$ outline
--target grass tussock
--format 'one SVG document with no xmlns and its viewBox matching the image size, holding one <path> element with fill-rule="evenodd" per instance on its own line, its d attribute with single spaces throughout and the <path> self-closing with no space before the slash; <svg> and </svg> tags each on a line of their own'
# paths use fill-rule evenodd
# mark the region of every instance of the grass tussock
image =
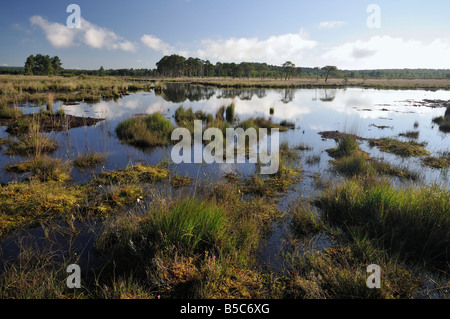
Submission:
<svg viewBox="0 0 450 319">
<path fill-rule="evenodd" d="M 344 134 L 338 141 L 337 147 L 332 149 L 327 150 L 328 154 L 332 157 L 337 158 L 351 155 L 354 152 L 359 150 L 359 146 L 356 140 L 356 138 L 351 135 Z"/>
<path fill-rule="evenodd" d="M 157 182 L 168 179 L 169 175 L 169 171 L 164 168 L 160 166 L 150 166 L 138 164 L 137 165 L 131 166 L 125 169 L 116 171 L 104 172 L 102 173 L 92 181 L 93 184 L 104 185 L 109 185 L 113 184 L 116 185 L 133 184 L 152 183 Z"/>
<path fill-rule="evenodd" d="M 71 167 L 69 163 L 64 161 L 60 159 L 53 159 L 47 156 L 39 156 L 32 160 L 6 166 L 5 171 L 18 174 L 31 173 L 31 177 L 36 178 L 42 182 L 51 181 L 66 181 L 70 179 L 70 175 Z"/>
<path fill-rule="evenodd" d="M 116 133 L 120 140 L 133 145 L 143 147 L 169 145 L 171 142 L 171 132 L 173 131 L 173 127 L 170 121 L 164 117 L 161 113 L 156 113 L 143 117 L 136 117 L 125 120 L 118 124 L 116 129 Z"/>
<path fill-rule="evenodd" d="M 374 249 L 362 249 L 352 244 L 338 248 L 329 248 L 320 253 L 310 253 L 300 257 L 292 257 L 288 280 L 282 294 L 284 298 L 309 299 L 395 299 L 412 298 L 420 283 L 414 276 L 414 274 L 387 258 L 380 252 L 368 255 L 366 251 Z M 382 268 L 382 284 L 381 289 L 368 289 L 366 282 L 368 275 L 366 271 L 368 265 L 375 263 Z"/>
<path fill-rule="evenodd" d="M 88 152 L 90 153 L 83 154 L 79 154 L 73 161 L 73 166 L 82 169 L 88 168 L 92 168 L 105 162 L 107 158 L 105 154 L 103 154 L 95 152 Z"/>
<path fill-rule="evenodd" d="M 228 184 L 207 189 L 201 197 L 196 196 L 177 199 L 154 206 L 146 212 L 115 218 L 106 228 L 96 245 L 98 251 L 105 255 L 109 262 L 115 264 L 115 272 L 126 275 L 132 271 L 134 277 L 144 284 L 145 291 L 154 291 L 163 298 L 254 298 L 266 296 L 263 276 L 255 271 L 252 257 L 262 235 L 262 221 L 268 220 L 259 217 L 263 212 L 276 211 L 276 208 L 266 208 L 268 204 L 260 201 L 245 203 L 236 188 Z"/>
<path fill-rule="evenodd" d="M 53 153 L 55 151 L 60 147 L 55 140 L 46 135 L 40 134 L 33 134 L 31 135 L 26 135 L 19 137 L 11 137 L 7 138 L 5 144 L 7 145 L 6 154 L 11 155 L 29 156 L 45 154 Z"/>
<path fill-rule="evenodd" d="M 403 133 L 400 133 L 399 136 L 401 137 L 405 137 L 409 139 L 418 139 L 419 135 L 419 132 L 417 131 L 407 131 Z"/>
<path fill-rule="evenodd" d="M 15 119 L 19 118 L 23 115 L 21 110 L 17 108 L 12 107 L 8 107 L 5 105 L 0 105 L 0 119 Z"/>
<path fill-rule="evenodd" d="M 411 187 L 404 189 L 395 188 L 388 183 L 374 179 L 351 179 L 328 190 L 316 201 L 324 213 L 324 217 L 327 222 L 343 227 L 347 230 L 358 229 L 367 234 L 370 239 L 377 240 L 381 247 L 393 254 L 398 254 L 404 258 L 411 260 L 429 263 L 438 266 L 446 265 L 449 252 L 448 247 L 450 228 L 450 192 L 437 186 Z"/>
<path fill-rule="evenodd" d="M 395 139 L 389 138 L 384 138 L 380 139 L 371 139 L 368 144 L 372 147 L 376 146 L 382 151 L 395 154 L 403 157 L 422 156 L 431 154 L 430 152 L 424 148 L 425 143 L 420 143 L 413 141 L 403 142 Z"/>
<path fill-rule="evenodd" d="M 225 111 L 226 117 L 227 122 L 231 124 L 234 124 L 235 118 L 235 104 L 233 103 L 228 106 L 227 106 Z"/>
<path fill-rule="evenodd" d="M 443 155 L 445 156 L 435 157 L 426 157 L 422 159 L 423 163 L 428 166 L 434 168 L 438 169 L 442 169 L 449 168 L 450 166 L 450 156 L 448 155 Z"/>
</svg>

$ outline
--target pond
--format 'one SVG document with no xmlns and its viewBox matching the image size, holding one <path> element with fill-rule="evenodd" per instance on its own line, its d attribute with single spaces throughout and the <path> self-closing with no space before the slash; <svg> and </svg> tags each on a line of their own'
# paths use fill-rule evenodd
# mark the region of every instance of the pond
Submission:
<svg viewBox="0 0 450 319">
<path fill-rule="evenodd" d="M 183 84 L 167 84 L 163 94 L 147 93 L 142 92 L 129 95 L 114 101 L 104 101 L 94 104 L 81 103 L 74 105 L 65 105 L 59 102 L 55 102 L 54 109 L 64 108 L 66 114 L 106 119 L 93 126 L 72 129 L 68 131 L 51 133 L 57 140 L 60 147 L 52 156 L 72 160 L 76 155 L 89 151 L 107 153 L 108 159 L 102 166 L 92 170 L 72 170 L 72 177 L 75 182 L 84 182 L 100 171 L 121 169 L 132 163 L 142 162 L 147 164 L 154 165 L 165 159 L 170 161 L 171 147 L 161 147 L 142 149 L 121 143 L 116 136 L 115 129 L 119 122 L 136 114 L 150 114 L 154 112 L 160 112 L 175 123 L 174 116 L 175 110 L 182 105 L 195 111 L 199 110 L 213 114 L 221 107 L 234 103 L 236 116 L 241 120 L 260 116 L 273 119 L 274 124 L 284 120 L 295 123 L 295 129 L 280 133 L 280 143 L 287 142 L 291 148 L 305 143 L 313 149 L 302 153 L 302 164 L 308 171 L 325 173 L 331 159 L 325 150 L 336 145 L 335 141 L 331 139 L 324 140 L 318 133 L 322 131 L 338 131 L 352 133 L 364 138 L 392 137 L 407 141 L 398 135 L 407 131 L 419 131 L 418 142 L 427 142 L 426 149 L 430 151 L 432 156 L 449 151 L 450 143 L 450 135 L 439 131 L 439 127 L 432 122 L 433 118 L 444 114 L 445 108 L 439 107 L 433 108 L 419 102 L 426 100 L 450 100 L 450 91 L 400 90 L 382 90 L 351 88 L 343 89 L 223 89 Z M 370 148 L 367 142 L 363 141 L 360 147 L 374 157 L 420 172 L 423 182 L 428 183 L 435 182 L 448 184 L 448 171 L 423 166 L 419 157 L 402 158 L 395 155 L 379 151 L 376 147 Z M 254 165 L 245 164 L 180 164 L 173 167 L 179 175 L 194 177 L 205 176 L 212 180 L 231 172 L 254 173 Z M 20 162 L 23 158 L 16 156 L 8 156 L 1 152 L 0 159 L 3 167 L 9 164 Z M 0 182 L 5 183 L 18 178 L 2 170 L 0 174 Z M 39 108 L 24 104 L 21 108 L 24 113 L 38 112 Z M 7 136 L 3 128 L 0 137 Z M 274 114 L 270 115 L 270 108 L 274 109 Z M 307 160 L 316 157 L 315 161 Z"/>
</svg>

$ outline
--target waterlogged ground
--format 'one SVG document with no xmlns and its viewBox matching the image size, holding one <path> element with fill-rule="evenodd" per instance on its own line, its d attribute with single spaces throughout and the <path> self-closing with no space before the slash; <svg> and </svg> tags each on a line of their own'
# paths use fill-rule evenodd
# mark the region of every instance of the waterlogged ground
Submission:
<svg viewBox="0 0 450 319">
<path fill-rule="evenodd" d="M 407 141 L 398 135 L 407 131 L 419 131 L 418 141 L 427 143 L 426 149 L 430 151 L 432 157 L 450 149 L 450 135 L 440 132 L 438 126 L 431 122 L 433 118 L 444 114 L 445 108 L 440 107 L 434 108 L 418 104 L 425 99 L 434 100 L 450 100 L 450 91 L 392 90 L 381 90 L 350 88 L 346 89 L 217 89 L 198 86 L 170 85 L 166 84 L 165 94 L 145 93 L 131 94 L 120 99 L 91 104 L 63 105 L 59 102 L 55 103 L 54 109 L 62 108 L 70 115 L 100 118 L 106 119 L 94 126 L 73 129 L 63 132 L 51 133 L 61 145 L 54 157 L 73 159 L 77 154 L 89 151 L 106 152 L 109 158 L 99 170 L 122 169 L 131 163 L 142 162 L 153 165 L 164 159 L 170 159 L 171 148 L 160 148 L 140 149 L 121 143 L 115 135 L 115 128 L 119 122 L 136 114 L 149 114 L 160 111 L 175 124 L 174 113 L 179 106 L 214 114 L 221 107 L 234 102 L 236 115 L 241 120 L 253 117 L 271 117 L 276 124 L 285 119 L 295 123 L 295 129 L 280 133 L 280 143 L 287 142 L 291 148 L 304 144 L 313 148 L 302 153 L 302 162 L 307 170 L 323 173 L 329 166 L 330 158 L 325 150 L 336 145 L 333 139 L 323 140 L 318 133 L 324 131 L 338 131 L 352 133 L 364 138 L 392 137 Z M 410 157 L 405 159 L 391 154 L 381 152 L 376 148 L 370 148 L 367 142 L 362 142 L 361 148 L 370 153 L 372 157 L 381 158 L 393 164 L 398 164 L 420 172 L 425 182 L 448 183 L 448 172 L 423 166 L 419 158 Z M 254 173 L 254 166 L 246 164 L 226 164 L 214 165 L 180 164 L 175 168 L 179 174 L 195 177 L 202 175 L 212 179 L 221 177 L 224 173 L 235 172 Z M 72 176 L 75 181 L 82 182 L 90 178 L 93 172 L 74 169 Z M 7 156 L 1 153 L 0 162 L 2 166 L 24 160 L 23 158 Z M 1 171 L 0 182 L 5 183 L 18 177 Z M 27 105 L 20 107 L 24 113 L 37 112 L 40 108 Z M 7 136 L 2 127 L 1 137 Z M 274 108 L 274 115 L 270 115 L 270 108 Z"/>
<path fill-rule="evenodd" d="M 72 105 L 65 105 L 59 102 L 55 103 L 54 110 L 64 109 L 66 114 L 105 119 L 94 126 L 75 128 L 67 131 L 50 133 L 58 142 L 60 147 L 51 157 L 73 159 L 79 154 L 94 151 L 107 154 L 107 160 L 95 169 L 80 170 L 74 167 L 71 174 L 74 182 L 83 184 L 102 171 L 118 170 L 139 162 L 154 166 L 164 160 L 170 161 L 171 147 L 137 148 L 120 142 L 115 133 L 115 128 L 119 122 L 136 114 L 150 114 L 159 111 L 174 122 L 174 111 L 181 106 L 213 114 L 221 107 L 234 103 L 236 116 L 240 120 L 255 117 L 271 117 L 274 123 L 286 120 L 295 123 L 295 129 L 280 133 L 280 143 L 287 142 L 292 149 L 301 145 L 309 146 L 309 150 L 299 151 L 300 159 L 298 163 L 304 171 L 302 180 L 288 191 L 279 202 L 279 208 L 286 212 L 298 196 L 313 197 L 316 191 L 314 174 L 320 173 L 324 181 L 337 178 L 329 168 L 331 158 L 325 150 L 336 146 L 334 139 L 323 139 L 319 132 L 328 131 L 337 131 L 355 134 L 363 138 L 374 138 L 391 137 L 409 141 L 398 134 L 410 131 L 419 131 L 418 142 L 427 142 L 426 149 L 431 152 L 431 156 L 438 156 L 450 150 L 450 134 L 441 132 L 431 119 L 444 114 L 446 108 L 430 106 L 420 102 L 424 100 L 450 100 L 450 91 L 400 90 L 382 90 L 351 88 L 345 89 L 219 89 L 181 84 L 167 84 L 164 93 L 146 92 L 135 93 L 116 100 L 104 101 L 94 104 L 79 103 Z M 379 158 L 391 164 L 400 165 L 420 174 L 420 183 L 437 183 L 448 187 L 450 174 L 448 169 L 436 169 L 424 166 L 419 157 L 402 158 L 370 147 L 367 141 L 362 140 L 360 147 L 372 157 Z M 255 164 L 182 164 L 169 166 L 177 175 L 212 181 L 220 179 L 227 173 L 240 173 L 248 176 L 255 173 Z M 264 263 L 270 260 L 275 267 L 281 263 L 279 252 L 287 236 L 287 223 L 274 225 L 274 233 L 266 239 L 260 262 Z M 315 250 L 330 246 L 328 239 L 321 235 L 312 238 L 308 244 Z M 25 161 L 21 156 L 9 156 L 0 152 L 0 167 Z M 25 177 L 0 170 L 0 183 L 6 183 Z M 20 106 L 24 114 L 38 112 L 40 107 L 28 104 Z M 8 135 L 3 127 L 0 132 L 0 138 Z M 274 114 L 270 115 L 270 108 L 274 108 Z"/>
</svg>

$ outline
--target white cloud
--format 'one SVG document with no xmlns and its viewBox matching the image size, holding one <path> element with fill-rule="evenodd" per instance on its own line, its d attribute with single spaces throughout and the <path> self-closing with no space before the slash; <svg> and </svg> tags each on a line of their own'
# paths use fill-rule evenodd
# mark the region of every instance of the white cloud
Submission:
<svg viewBox="0 0 450 319">
<path fill-rule="evenodd" d="M 450 54 L 450 43 L 449 39 L 435 39 L 430 42 L 424 42 L 417 40 L 406 40 L 400 37 L 382 36 L 375 36 L 367 40 L 360 40 L 349 42 L 343 44 L 329 49 L 321 56 L 322 60 L 328 64 L 336 65 L 341 68 L 358 69 L 393 68 L 450 68 L 450 61 L 448 57 Z"/>
<path fill-rule="evenodd" d="M 213 59 L 225 62 L 240 62 L 244 61 L 259 62 L 264 62 L 272 64 L 281 64 L 288 60 L 295 63 L 299 61 L 305 51 L 312 49 L 317 45 L 317 41 L 309 40 L 303 32 L 296 34 L 288 34 L 276 36 L 272 36 L 264 40 L 260 40 L 257 38 L 233 38 L 226 40 L 203 40 L 201 43 L 203 48 L 197 51 L 197 55 L 203 59 Z"/>
<path fill-rule="evenodd" d="M 183 50 L 179 50 L 158 38 L 156 36 L 144 34 L 141 38 L 141 42 L 146 46 L 151 49 L 156 51 L 161 52 L 165 55 L 177 54 L 186 57 L 190 55 L 189 51 Z"/>
<path fill-rule="evenodd" d="M 176 51 L 175 50 L 172 46 L 171 46 L 160 39 L 152 35 L 150 35 L 144 34 L 141 38 L 141 42 L 148 47 L 156 51 L 159 51 L 165 54 L 170 54 Z"/>
<path fill-rule="evenodd" d="M 342 21 L 323 21 L 325 22 L 321 22 L 318 26 L 318 29 L 331 29 L 340 27 L 346 24 L 346 22 Z"/>
<path fill-rule="evenodd" d="M 63 24 L 50 22 L 40 16 L 34 16 L 30 18 L 31 24 L 38 26 L 42 29 L 51 45 L 57 48 L 68 48 L 79 44 L 80 42 L 93 48 L 100 49 L 105 48 L 111 50 L 136 51 L 136 46 L 131 42 L 124 39 L 112 31 L 109 30 L 91 23 L 83 19 L 81 21 L 81 28 L 70 28 Z"/>
</svg>

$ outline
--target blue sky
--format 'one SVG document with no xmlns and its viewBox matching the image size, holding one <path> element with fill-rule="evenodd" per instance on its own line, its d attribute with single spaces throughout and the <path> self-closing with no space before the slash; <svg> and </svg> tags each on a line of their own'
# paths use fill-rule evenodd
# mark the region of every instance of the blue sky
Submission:
<svg viewBox="0 0 450 319">
<path fill-rule="evenodd" d="M 331 64 L 343 69 L 408 68 L 450 68 L 450 0 L 420 1 L 375 1 L 350 0 L 346 1 L 252 0 L 163 0 L 94 1 L 75 0 L 29 1 L 17 0 L 2 3 L 0 14 L 0 66 L 22 66 L 28 55 L 40 53 L 60 56 L 65 68 L 97 69 L 102 65 L 106 68 L 154 68 L 156 62 L 166 54 L 175 54 L 197 57 L 214 62 L 264 62 L 277 65 L 289 60 L 299 66 L 322 66 Z M 71 2 L 81 7 L 81 29 L 69 29 L 66 25 L 68 14 L 65 9 Z M 380 14 L 375 16 L 375 11 L 366 12 L 370 4 L 376 4 Z M 379 28 L 373 28 L 367 21 L 369 17 L 372 22 L 380 21 Z"/>
</svg>

